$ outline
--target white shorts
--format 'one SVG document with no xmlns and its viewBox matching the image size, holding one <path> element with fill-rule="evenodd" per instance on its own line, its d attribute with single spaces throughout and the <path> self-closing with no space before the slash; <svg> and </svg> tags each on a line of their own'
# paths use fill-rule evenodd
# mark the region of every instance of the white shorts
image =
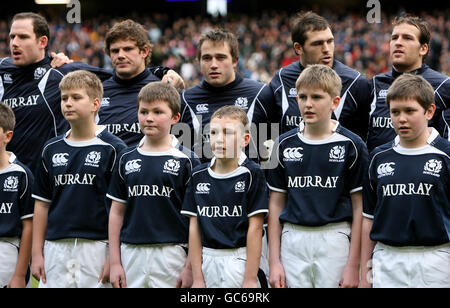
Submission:
<svg viewBox="0 0 450 308">
<path fill-rule="evenodd" d="M 350 248 L 350 239 L 351 227 L 349 222 L 339 222 L 320 227 L 307 227 L 285 223 L 282 233 L 281 240 L 281 262 L 284 268 L 287 287 L 294 288 L 337 288 L 339 284 L 344 268 L 347 264 Z"/>
<path fill-rule="evenodd" d="M 186 263 L 187 256 L 187 252 L 184 247 L 188 245 L 171 244 L 155 245 L 134 245 L 123 243 L 121 245 L 121 257 L 122 265 L 125 271 L 127 287 L 130 288 L 175 288 L 179 277 Z"/>
<path fill-rule="evenodd" d="M 39 288 L 92 288 L 111 287 L 110 283 L 105 285 L 98 282 L 101 272 L 107 258 L 108 253 L 108 246 L 107 241 L 96 241 L 84 239 L 63 239 L 54 241 L 45 241 L 44 248 L 44 263 L 47 282 L 44 284 L 41 280 L 39 283 Z"/>
<path fill-rule="evenodd" d="M 204 247 L 203 250 L 203 257 L 202 270 L 205 282 L 207 288 L 242 288 L 244 280 L 246 261 L 247 256 L 245 247 L 234 249 L 212 249 Z M 258 287 L 267 287 L 267 281 L 266 274 L 260 269 L 258 273 Z"/>
<path fill-rule="evenodd" d="M 441 246 L 425 247 L 395 247 L 386 245 L 378 242 L 374 249 L 372 261 L 373 285 L 374 288 L 450 288 L 450 243 Z"/>
<path fill-rule="evenodd" d="M 12 278 L 15 271 L 18 259 L 19 247 L 19 238 L 0 238 L 0 288 L 7 287 Z"/>
</svg>

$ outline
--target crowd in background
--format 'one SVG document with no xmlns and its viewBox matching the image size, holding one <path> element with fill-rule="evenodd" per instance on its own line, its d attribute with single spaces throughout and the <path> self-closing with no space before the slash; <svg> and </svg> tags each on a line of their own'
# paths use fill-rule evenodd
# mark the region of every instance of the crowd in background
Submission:
<svg viewBox="0 0 450 308">
<path fill-rule="evenodd" d="M 274 12 L 253 16 L 239 14 L 217 19 L 207 17 L 179 18 L 172 22 L 168 14 L 155 13 L 140 17 L 137 13 L 129 17 L 144 25 L 154 46 L 153 49 L 152 64 L 166 66 L 174 69 L 180 73 L 189 87 L 199 82 L 201 78 L 196 58 L 198 41 L 201 34 L 218 25 L 230 29 L 238 35 L 240 43 L 240 51 L 239 72 L 246 77 L 268 82 L 279 68 L 285 66 L 298 59 L 293 50 L 290 33 L 290 22 L 293 14 Z M 328 12 L 318 12 L 331 23 L 335 39 L 335 58 L 365 74 L 368 79 L 375 75 L 389 70 L 389 41 L 393 16 L 382 15 L 380 23 L 369 23 L 364 15 L 348 14 L 342 16 Z M 86 62 L 92 65 L 109 68 L 111 64 L 108 57 L 103 53 L 105 33 L 116 22 L 125 18 L 102 16 L 97 18 L 82 20 L 82 24 L 68 24 L 64 18 L 48 18 L 51 28 L 50 50 L 64 52 L 72 59 Z M 450 9 L 443 11 L 421 14 L 429 23 L 432 31 L 432 38 L 429 55 L 426 61 L 432 68 L 450 76 Z M 8 43 L 8 24 L 3 19 L 0 23 L 0 57 L 9 56 Z"/>
</svg>

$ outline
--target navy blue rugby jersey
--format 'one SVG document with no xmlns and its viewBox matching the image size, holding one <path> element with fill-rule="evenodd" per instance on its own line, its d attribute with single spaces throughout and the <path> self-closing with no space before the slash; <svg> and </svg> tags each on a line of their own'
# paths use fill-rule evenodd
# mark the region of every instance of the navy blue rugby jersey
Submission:
<svg viewBox="0 0 450 308">
<path fill-rule="evenodd" d="M 182 214 L 197 217 L 202 239 L 202 246 L 217 249 L 229 249 L 246 247 L 249 218 L 255 215 L 268 213 L 268 192 L 264 174 L 258 164 L 250 160 L 242 153 L 238 168 L 229 174 L 218 174 L 212 171 L 211 167 L 216 162 L 214 157 L 210 163 L 206 163 L 195 168 L 188 186 L 182 208 Z"/>
<path fill-rule="evenodd" d="M 274 113 L 273 96 L 270 90 L 266 84 L 243 78 L 236 74 L 236 79 L 231 83 L 223 87 L 214 87 L 210 85 L 204 80 L 199 84 L 190 89 L 183 92 L 181 96 L 182 110 L 180 123 L 188 124 L 190 128 L 190 136 L 186 136 L 184 131 L 178 131 L 179 125 L 174 125 L 173 132 L 181 139 L 184 146 L 191 147 L 192 151 L 196 153 L 203 163 L 211 160 L 213 156 L 209 140 L 209 124 L 213 113 L 223 106 L 231 105 L 235 105 L 240 107 L 246 111 L 248 117 L 254 128 L 251 128 L 251 137 L 250 145 L 246 148 L 246 153 L 250 159 L 258 162 L 264 148 L 263 144 L 269 137 L 269 125 L 272 121 Z"/>
<path fill-rule="evenodd" d="M 107 230 L 108 222 L 107 208 L 111 202 L 106 197 L 107 191 L 113 170 L 118 160 L 118 154 L 127 147 L 119 138 L 110 134 L 104 127 L 96 132 L 96 137 L 92 140 L 80 142 L 74 142 L 66 139 L 67 134 L 59 136 L 48 141 L 42 150 L 41 163 L 37 172 L 33 195 L 35 199 L 50 203 L 46 240 L 52 240 L 67 238 L 82 238 L 95 240 L 108 239 L 108 234 Z"/>
<path fill-rule="evenodd" d="M 379 241 L 388 245 L 397 246 L 432 246 L 448 243 L 450 239 L 450 143 L 439 135 L 434 128 L 426 147 L 415 149 L 408 149 L 400 146 L 398 137 L 393 141 L 377 148 L 372 152 L 364 188 L 364 201 L 363 216 L 373 220 L 373 224 L 370 236 L 373 241 Z"/>
<path fill-rule="evenodd" d="M 391 121 L 389 108 L 387 107 L 386 100 L 388 90 L 397 77 L 402 75 L 393 69 L 389 72 L 375 76 L 370 83 L 372 100 L 369 122 L 369 128 L 367 142 L 368 149 L 371 151 L 377 147 L 386 143 L 394 140 L 397 135 L 394 129 Z M 420 75 L 432 85 L 435 90 L 435 97 L 436 111 L 433 119 L 429 122 L 429 126 L 436 128 L 443 138 L 449 138 L 449 122 L 444 120 L 444 111 L 450 109 L 450 77 L 446 76 L 435 71 L 430 68 L 424 63 L 421 68 L 411 73 Z"/>
<path fill-rule="evenodd" d="M 194 159 L 187 149 L 175 147 L 165 152 L 152 153 L 143 151 L 139 146 L 125 149 L 119 156 L 119 162 L 114 172 L 107 195 L 110 199 L 126 204 L 124 219 L 120 238 L 122 242 L 134 244 L 188 243 L 188 219 L 180 213 L 187 185 L 194 167 L 200 164 L 199 159 Z"/>
<path fill-rule="evenodd" d="M 367 149 L 362 139 L 337 123 L 333 134 L 325 140 L 310 140 L 304 137 L 303 132 L 304 126 L 301 122 L 300 127 L 282 135 L 274 147 L 273 158 L 279 162 L 277 168 L 269 170 L 268 179 L 269 188 L 274 191 L 288 194 L 286 204 L 280 216 L 280 222 L 306 226 L 321 226 L 331 223 L 352 220 L 352 213 L 351 194 L 362 190 L 364 176 L 367 165 L 368 154 Z"/>
<path fill-rule="evenodd" d="M 332 118 L 338 120 L 341 125 L 356 134 L 365 139 L 367 135 L 367 124 L 370 107 L 370 91 L 368 83 L 365 77 L 358 72 L 336 60 L 334 60 L 333 68 L 340 77 L 342 81 L 341 101 L 338 108 L 333 112 Z M 297 100 L 296 82 L 304 68 L 299 61 L 298 61 L 278 71 L 270 83 L 270 87 L 274 94 L 276 104 L 278 111 L 278 121 L 281 126 L 281 132 L 285 133 L 293 129 L 298 127 L 302 120 Z"/>
<path fill-rule="evenodd" d="M 5 237 L 20 237 L 22 229 L 22 220 L 32 218 L 34 209 L 34 201 L 31 195 L 32 187 L 34 179 L 30 170 L 16 159 L 15 155 L 11 153 L 9 161 L 10 165 L 6 168 L 0 171 L 0 238 Z"/>
<path fill-rule="evenodd" d="M 15 153 L 20 161 L 26 165 L 34 172 L 39 162 L 39 153 L 45 142 L 52 138 L 64 133 L 70 128 L 61 111 L 61 103 L 59 85 L 62 78 L 68 73 L 72 71 L 83 69 L 96 73 L 103 80 L 111 76 L 111 72 L 79 62 L 70 63 L 56 69 L 50 68 L 51 59 L 48 55 L 40 62 L 23 67 L 15 66 L 10 58 L 0 59 L 0 100 L 12 108 L 16 118 L 16 124 L 11 142 L 7 146 L 7 150 Z"/>
<path fill-rule="evenodd" d="M 119 137 L 130 147 L 138 144 L 143 135 L 140 129 L 138 119 L 137 98 L 140 91 L 146 84 L 160 80 L 147 68 L 140 74 L 132 79 L 126 80 L 119 78 L 115 74 L 109 79 L 103 82 L 104 93 L 99 114 L 99 124 L 107 126 L 109 132 Z"/>
</svg>

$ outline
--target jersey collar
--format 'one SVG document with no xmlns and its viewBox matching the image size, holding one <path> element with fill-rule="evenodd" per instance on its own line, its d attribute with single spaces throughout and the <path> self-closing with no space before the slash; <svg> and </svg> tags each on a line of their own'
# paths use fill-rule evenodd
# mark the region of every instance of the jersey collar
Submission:
<svg viewBox="0 0 450 308">
<path fill-rule="evenodd" d="M 415 70 L 408 72 L 410 74 L 418 75 L 422 75 L 428 68 L 429 67 L 425 64 L 421 64 L 423 65 L 419 68 Z M 393 66 L 392 68 L 392 75 L 395 79 L 396 78 L 402 75 L 404 73 L 397 72 Z"/>
<path fill-rule="evenodd" d="M 439 135 L 438 131 L 434 128 L 430 127 L 429 129 L 431 129 L 431 133 L 428 139 L 427 140 L 427 145 L 424 147 L 415 149 L 405 148 L 400 145 L 400 138 L 398 135 L 394 140 L 394 148 L 397 152 L 405 154 L 416 154 L 422 152 L 423 148 L 425 148 L 432 144 L 439 136 Z"/>
</svg>

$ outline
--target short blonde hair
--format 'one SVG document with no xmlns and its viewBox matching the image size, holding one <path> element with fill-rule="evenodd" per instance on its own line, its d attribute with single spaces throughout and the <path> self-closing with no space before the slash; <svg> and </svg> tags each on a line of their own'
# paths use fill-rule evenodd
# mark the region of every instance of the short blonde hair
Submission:
<svg viewBox="0 0 450 308">
<path fill-rule="evenodd" d="M 64 76 L 59 85 L 60 91 L 75 89 L 82 89 L 86 90 L 87 95 L 92 99 L 96 99 L 97 98 L 101 100 L 103 96 L 103 88 L 102 83 L 98 77 L 93 73 L 83 70 L 79 70 L 77 71 L 71 72 L 65 76 Z"/>
<path fill-rule="evenodd" d="M 229 118 L 239 120 L 243 125 L 246 133 L 250 131 L 249 126 L 249 120 L 247 115 L 245 111 L 241 108 L 237 106 L 233 105 L 228 105 L 220 108 L 215 112 L 213 114 L 211 118 L 211 122 L 214 118 L 218 118 L 229 117 Z"/>
<path fill-rule="evenodd" d="M 297 80 L 296 85 L 297 92 L 299 92 L 301 88 L 315 88 L 320 89 L 328 93 L 332 97 L 336 97 L 340 95 L 342 88 L 342 81 L 338 74 L 331 68 L 325 65 L 319 64 L 314 64 L 316 65 L 311 65 L 304 69 Z"/>
<path fill-rule="evenodd" d="M 3 130 L 5 132 L 9 131 L 13 131 L 16 123 L 15 116 L 13 110 L 7 105 L 1 102 L 0 103 L 0 126 Z"/>
</svg>

